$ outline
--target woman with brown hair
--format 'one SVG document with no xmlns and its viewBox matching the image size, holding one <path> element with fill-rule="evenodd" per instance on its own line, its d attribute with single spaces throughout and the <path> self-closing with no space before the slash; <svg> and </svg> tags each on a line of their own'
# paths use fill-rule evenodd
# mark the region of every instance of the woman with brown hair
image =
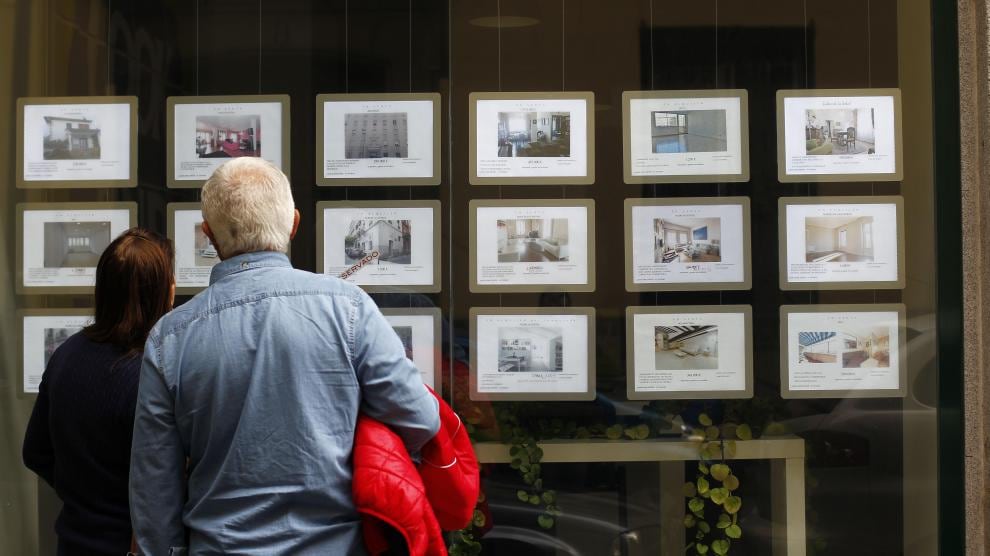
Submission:
<svg viewBox="0 0 990 556">
<path fill-rule="evenodd" d="M 67 339 L 54 353 L 45 370 L 23 444 L 24 464 L 52 486 L 64 504 L 55 524 L 59 555 L 126 554 L 131 546 L 131 526 L 128 501 L 128 483 L 131 440 L 142 353 L 147 336 L 155 323 L 171 309 L 174 300 L 173 249 L 170 241 L 153 232 L 134 227 L 117 237 L 102 254 L 96 270 L 94 323 Z"/>
</svg>

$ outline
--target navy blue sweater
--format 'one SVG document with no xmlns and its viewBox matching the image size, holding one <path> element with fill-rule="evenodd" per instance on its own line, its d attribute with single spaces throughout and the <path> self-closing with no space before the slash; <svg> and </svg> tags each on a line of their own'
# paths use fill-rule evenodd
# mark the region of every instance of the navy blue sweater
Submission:
<svg viewBox="0 0 990 556">
<path fill-rule="evenodd" d="M 125 554 L 130 547 L 131 529 L 128 500 L 128 478 L 131 440 L 141 360 L 140 356 L 130 356 L 112 345 L 93 342 L 82 333 L 77 333 L 64 342 L 54 353 L 45 371 L 24 440 L 23 457 L 25 465 L 51 485 L 64 504 L 55 524 L 60 554 Z"/>
</svg>

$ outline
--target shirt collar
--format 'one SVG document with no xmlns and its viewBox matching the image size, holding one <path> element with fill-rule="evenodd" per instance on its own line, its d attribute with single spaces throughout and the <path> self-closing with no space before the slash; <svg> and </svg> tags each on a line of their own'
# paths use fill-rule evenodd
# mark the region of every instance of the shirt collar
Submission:
<svg viewBox="0 0 990 556">
<path fill-rule="evenodd" d="M 228 276 L 239 272 L 253 268 L 270 267 L 291 267 L 291 263 L 286 254 L 280 252 L 268 251 L 261 251 L 242 254 L 233 257 L 222 261 L 213 267 L 210 278 L 211 285 Z"/>
</svg>

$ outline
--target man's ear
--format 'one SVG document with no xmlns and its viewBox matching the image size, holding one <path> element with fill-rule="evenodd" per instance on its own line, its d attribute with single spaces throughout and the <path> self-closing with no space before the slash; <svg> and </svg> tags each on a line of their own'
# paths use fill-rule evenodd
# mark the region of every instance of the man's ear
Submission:
<svg viewBox="0 0 990 556">
<path fill-rule="evenodd" d="M 294 213 L 294 220 L 292 228 L 290 235 L 290 240 L 294 238 L 298 230 L 301 218 L 299 210 L 295 208 Z"/>
<path fill-rule="evenodd" d="M 202 223 L 202 230 L 204 234 L 208 237 L 215 250 L 217 251 L 218 257 L 220 260 L 224 260 L 225 257 L 223 255 L 211 229 L 207 221 L 204 220 Z"/>
</svg>

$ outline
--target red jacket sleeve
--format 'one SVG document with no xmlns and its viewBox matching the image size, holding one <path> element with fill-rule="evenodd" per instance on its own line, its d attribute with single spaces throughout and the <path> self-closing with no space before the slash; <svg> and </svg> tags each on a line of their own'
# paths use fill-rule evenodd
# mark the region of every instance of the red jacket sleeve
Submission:
<svg viewBox="0 0 990 556">
<path fill-rule="evenodd" d="M 458 530 L 470 524 L 479 493 L 480 482 L 478 462 L 473 447 L 461 420 L 449 405 L 433 392 L 439 404 L 441 426 L 437 434 L 421 449 L 421 463 L 417 466 L 425 488 L 426 495 L 441 528 L 445 530 Z"/>
</svg>

